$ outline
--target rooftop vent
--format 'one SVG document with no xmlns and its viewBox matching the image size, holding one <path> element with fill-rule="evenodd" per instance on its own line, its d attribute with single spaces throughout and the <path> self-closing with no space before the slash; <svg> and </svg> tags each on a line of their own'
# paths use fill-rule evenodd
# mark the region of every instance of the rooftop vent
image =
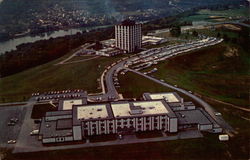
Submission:
<svg viewBox="0 0 250 160">
<path fill-rule="evenodd" d="M 102 111 L 102 109 L 100 108 L 98 109 L 96 110 L 98 111 Z"/>
</svg>

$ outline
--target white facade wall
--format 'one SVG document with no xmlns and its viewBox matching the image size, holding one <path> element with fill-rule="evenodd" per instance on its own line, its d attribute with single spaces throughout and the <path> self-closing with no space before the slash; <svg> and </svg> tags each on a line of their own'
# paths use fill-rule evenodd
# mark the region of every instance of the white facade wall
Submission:
<svg viewBox="0 0 250 160">
<path fill-rule="evenodd" d="M 55 141 L 56 143 L 55 138 L 43 138 L 42 141 L 42 143 L 55 143 Z"/>
<path fill-rule="evenodd" d="M 169 121 L 169 130 L 168 130 L 170 133 L 177 132 L 178 128 L 177 130 L 178 124 L 178 119 L 176 118 L 170 118 Z"/>
<path fill-rule="evenodd" d="M 81 126 L 73 126 L 73 134 L 74 140 L 82 140 L 82 131 Z"/>
<path fill-rule="evenodd" d="M 211 124 L 206 124 L 204 125 L 198 124 L 198 129 L 202 131 L 207 130 L 209 130 L 213 128 L 213 125 Z"/>
<path fill-rule="evenodd" d="M 157 116 L 152 116 L 130 117 L 122 118 L 111 120 L 105 120 L 82 122 L 82 135 L 87 136 L 97 135 L 108 134 L 112 134 L 117 133 L 124 130 L 125 128 L 129 130 L 134 130 L 135 132 L 142 131 L 162 130 L 172 132 L 177 132 L 177 118 L 173 118 L 169 119 L 170 118 L 166 115 L 161 115 Z M 79 139 L 83 137 L 80 137 L 81 134 L 77 135 L 74 134 L 74 138 L 75 140 L 75 136 Z M 79 128 L 77 128 L 75 132 L 79 133 Z"/>
<path fill-rule="evenodd" d="M 68 141 L 73 141 L 73 137 L 71 136 L 67 136 L 69 137 L 65 137 L 65 141 L 70 142 Z"/>
<path fill-rule="evenodd" d="M 142 38 L 141 29 L 141 25 L 139 24 L 135 24 L 137 25 L 129 26 L 117 25 L 116 24 L 115 29 L 116 47 L 129 52 L 134 52 L 136 48 L 141 48 Z"/>
</svg>

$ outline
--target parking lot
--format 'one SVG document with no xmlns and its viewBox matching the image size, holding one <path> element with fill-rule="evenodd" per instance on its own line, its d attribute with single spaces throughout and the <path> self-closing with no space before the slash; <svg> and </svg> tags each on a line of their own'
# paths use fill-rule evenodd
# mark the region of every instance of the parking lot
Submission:
<svg viewBox="0 0 250 160">
<path fill-rule="evenodd" d="M 56 100 L 60 99 L 75 98 L 80 98 L 88 96 L 86 95 L 88 94 L 84 91 L 79 89 L 74 89 L 76 90 L 69 90 L 55 91 L 51 91 L 43 93 L 34 93 L 32 94 L 32 98 L 36 100 L 37 101 L 41 101 Z"/>
<path fill-rule="evenodd" d="M 8 106 L 9 107 L 0 107 L 0 115 L 1 119 L 0 124 L 0 147 L 5 147 L 10 148 L 14 146 L 14 144 L 8 144 L 7 142 L 10 140 L 16 140 L 18 137 L 22 124 L 26 111 L 26 107 L 24 106 L 16 106 L 12 107 Z M 15 123 L 8 126 L 8 124 L 12 118 L 17 119 L 19 120 Z"/>
</svg>

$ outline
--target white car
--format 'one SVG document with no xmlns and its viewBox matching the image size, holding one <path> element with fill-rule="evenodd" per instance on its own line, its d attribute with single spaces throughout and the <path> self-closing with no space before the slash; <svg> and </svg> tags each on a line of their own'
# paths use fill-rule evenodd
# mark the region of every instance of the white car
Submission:
<svg viewBox="0 0 250 160">
<path fill-rule="evenodd" d="M 34 130 L 30 132 L 30 134 L 31 136 L 36 135 L 40 134 L 39 133 L 39 130 Z"/>
<path fill-rule="evenodd" d="M 219 112 L 216 112 L 215 114 L 216 116 L 220 116 L 223 115 Z"/>
<path fill-rule="evenodd" d="M 16 142 L 16 140 L 10 140 L 6 143 L 11 144 L 15 144 Z"/>
</svg>

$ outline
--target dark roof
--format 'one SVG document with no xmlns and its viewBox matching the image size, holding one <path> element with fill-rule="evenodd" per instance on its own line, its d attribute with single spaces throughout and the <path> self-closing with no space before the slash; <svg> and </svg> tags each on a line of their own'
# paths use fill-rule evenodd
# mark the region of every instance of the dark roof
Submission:
<svg viewBox="0 0 250 160">
<path fill-rule="evenodd" d="M 71 115 L 72 113 L 72 111 L 70 110 L 61 110 L 63 111 L 58 111 L 46 112 L 46 117 L 56 116 L 67 115 Z"/>
<path fill-rule="evenodd" d="M 132 26 L 136 24 L 135 21 L 128 19 L 127 19 L 123 21 L 122 20 L 121 25 L 126 26 Z"/>
<path fill-rule="evenodd" d="M 45 121 L 45 119 L 43 118 L 40 126 L 39 135 L 42 135 L 44 139 L 45 138 L 62 137 L 68 136 L 72 136 L 72 128 L 70 129 L 57 129 L 57 121 L 48 121 L 50 122 Z"/>
<path fill-rule="evenodd" d="M 72 127 L 72 119 L 59 119 L 58 121 L 57 119 L 57 124 L 56 129 L 71 129 Z"/>
<path fill-rule="evenodd" d="M 208 124 L 212 124 L 212 123 L 207 116 L 208 115 L 205 115 L 200 109 L 196 109 L 194 110 L 189 110 L 177 111 L 175 112 L 178 118 L 178 124 L 182 125 L 193 124 L 202 124 L 200 125 Z"/>
</svg>

